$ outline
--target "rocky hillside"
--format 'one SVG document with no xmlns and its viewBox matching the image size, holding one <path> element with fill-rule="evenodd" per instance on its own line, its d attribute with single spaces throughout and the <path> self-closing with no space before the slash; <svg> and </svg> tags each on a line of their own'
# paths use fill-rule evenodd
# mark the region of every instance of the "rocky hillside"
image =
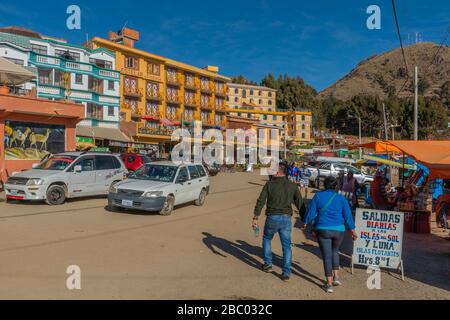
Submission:
<svg viewBox="0 0 450 320">
<path fill-rule="evenodd" d="M 382 98 L 386 97 L 391 93 L 396 93 L 404 84 L 407 76 L 402 57 L 401 49 L 399 48 L 394 50 L 373 56 L 360 62 L 350 73 L 320 93 L 319 97 L 323 99 L 332 96 L 337 99 L 345 101 L 356 95 L 363 94 L 375 96 Z M 432 60 L 439 46 L 438 44 L 432 43 L 419 43 L 405 48 L 405 52 L 411 79 L 413 79 L 414 70 L 414 66 L 418 64 L 419 70 L 419 93 L 426 96 L 434 96 L 441 97 L 444 101 L 448 99 L 450 84 L 450 46 L 443 46 L 436 57 Z M 412 81 L 409 81 L 403 90 L 399 92 L 399 96 L 407 97 L 412 95 L 414 91 L 412 85 Z"/>
</svg>

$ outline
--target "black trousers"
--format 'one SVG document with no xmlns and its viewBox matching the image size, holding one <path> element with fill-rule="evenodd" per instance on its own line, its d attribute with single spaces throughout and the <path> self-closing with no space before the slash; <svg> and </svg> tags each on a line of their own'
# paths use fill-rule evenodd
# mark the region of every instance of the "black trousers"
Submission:
<svg viewBox="0 0 450 320">
<path fill-rule="evenodd" d="M 340 264 L 339 254 L 339 250 L 344 238 L 344 232 L 332 230 L 317 230 L 316 232 L 318 241 L 322 256 L 324 268 L 325 273 L 326 277 L 332 277 L 332 270 L 339 270 Z"/>
</svg>

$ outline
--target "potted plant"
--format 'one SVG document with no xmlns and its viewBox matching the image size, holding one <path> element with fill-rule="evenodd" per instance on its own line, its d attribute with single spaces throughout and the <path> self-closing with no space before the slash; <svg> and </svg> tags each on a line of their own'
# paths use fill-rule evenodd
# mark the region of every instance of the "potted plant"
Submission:
<svg viewBox="0 0 450 320">
<path fill-rule="evenodd" d="M 6 82 L 0 82 L 0 94 L 4 94 L 6 95 L 10 93 L 10 88 L 8 87 Z"/>
</svg>

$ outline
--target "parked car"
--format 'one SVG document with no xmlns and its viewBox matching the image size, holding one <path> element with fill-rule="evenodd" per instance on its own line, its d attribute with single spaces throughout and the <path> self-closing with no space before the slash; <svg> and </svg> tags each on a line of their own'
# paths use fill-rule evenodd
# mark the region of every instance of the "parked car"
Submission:
<svg viewBox="0 0 450 320">
<path fill-rule="evenodd" d="M 210 182 L 207 172 L 203 165 L 199 164 L 178 164 L 168 161 L 147 163 L 130 175 L 127 180 L 112 185 L 108 197 L 108 202 L 109 208 L 113 210 L 128 209 L 133 209 L 147 211 L 155 211 L 162 215 L 170 215 L 176 205 L 193 202 L 198 206 L 202 206 L 209 191 Z"/>
<path fill-rule="evenodd" d="M 152 162 L 151 161 L 150 157 L 149 157 L 145 155 L 133 153 L 128 153 L 124 154 L 121 154 L 121 158 L 124 163 L 126 168 L 130 171 L 134 171 L 140 168 L 143 164 L 148 163 Z"/>
<path fill-rule="evenodd" d="M 325 178 L 329 176 L 337 177 L 340 171 L 346 172 L 352 171 L 357 181 L 360 185 L 368 184 L 373 181 L 373 176 L 366 175 L 362 171 L 355 167 L 350 165 L 346 164 L 331 162 L 323 162 L 319 168 L 312 167 L 308 167 L 312 175 L 309 177 L 310 183 L 314 186 L 318 188 Z M 320 170 L 320 181 L 318 178 Z"/>
<path fill-rule="evenodd" d="M 67 198 L 70 198 L 108 194 L 111 185 L 117 182 L 122 181 L 128 172 L 123 163 L 117 156 L 105 153 L 73 152 L 66 153 L 55 155 L 36 165 L 32 169 L 21 172 L 10 177 L 5 184 L 6 198 L 17 200 L 44 200 L 50 205 L 59 205 L 64 203 Z"/>
</svg>

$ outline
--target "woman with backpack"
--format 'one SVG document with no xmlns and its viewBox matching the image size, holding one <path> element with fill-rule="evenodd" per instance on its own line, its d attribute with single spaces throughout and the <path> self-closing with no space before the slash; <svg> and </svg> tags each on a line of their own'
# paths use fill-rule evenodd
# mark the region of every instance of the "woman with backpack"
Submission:
<svg viewBox="0 0 450 320">
<path fill-rule="evenodd" d="M 313 236 L 317 237 L 322 256 L 326 280 L 324 290 L 329 293 L 333 293 L 333 286 L 338 286 L 342 284 L 339 275 L 340 264 L 339 251 L 344 238 L 345 230 L 348 229 L 352 232 L 353 241 L 357 239 L 354 222 L 351 209 L 346 198 L 336 192 L 337 180 L 333 177 L 327 177 L 324 182 L 325 190 L 320 192 L 316 193 L 311 202 L 304 220 L 304 228 L 309 225 L 313 228 Z"/>
</svg>

